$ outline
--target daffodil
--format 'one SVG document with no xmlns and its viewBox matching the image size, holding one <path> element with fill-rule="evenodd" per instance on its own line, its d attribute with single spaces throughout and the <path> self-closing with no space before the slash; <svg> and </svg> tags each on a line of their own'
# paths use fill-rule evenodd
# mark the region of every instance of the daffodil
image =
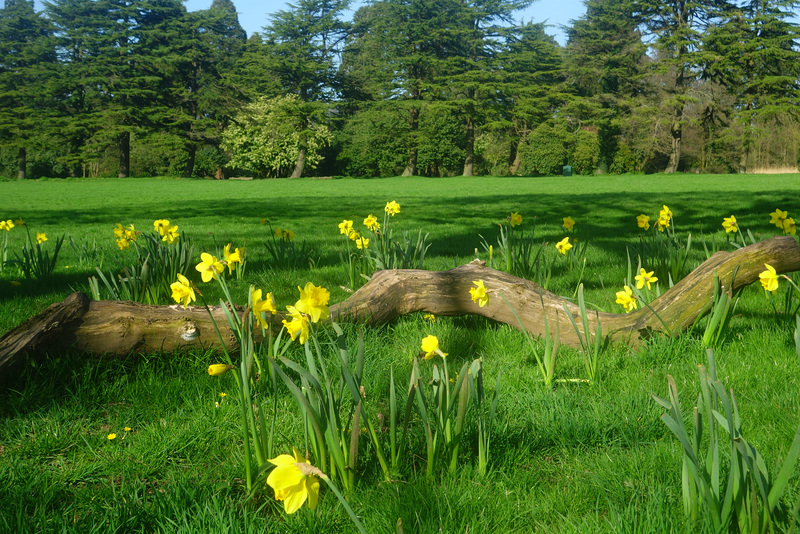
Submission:
<svg viewBox="0 0 800 534">
<path fill-rule="evenodd" d="M 111 433 L 107 435 L 107 439 L 109 440 L 113 440 L 116 439 L 117 435 L 116 433 Z"/>
<path fill-rule="evenodd" d="M 274 315 L 277 311 L 272 293 L 267 293 L 263 301 L 262 298 L 262 289 L 256 289 L 251 285 L 251 301 L 252 311 L 258 322 L 260 324 L 265 328 L 269 328 L 269 325 L 266 320 L 262 315 L 262 313 L 267 312 Z"/>
<path fill-rule="evenodd" d="M 14 222 L 17 226 L 21 226 L 25 225 L 25 223 L 23 219 L 19 218 L 14 221 Z"/>
<path fill-rule="evenodd" d="M 124 227 L 121 223 L 116 223 L 115 227 L 113 231 L 115 237 L 118 238 L 122 238 L 126 239 L 126 231 Z"/>
<path fill-rule="evenodd" d="M 796 224 L 793 218 L 786 218 L 783 222 L 783 230 L 785 234 L 794 235 L 797 233 Z"/>
<path fill-rule="evenodd" d="M 130 247 L 130 240 L 124 238 L 120 238 L 116 240 L 117 245 L 120 250 L 124 250 Z"/>
<path fill-rule="evenodd" d="M 305 344 L 308 339 L 310 331 L 310 326 L 307 316 L 299 311 L 296 307 L 291 306 L 287 306 L 288 315 L 293 319 L 291 321 L 283 320 L 282 322 L 284 326 L 289 333 L 293 341 L 297 339 L 298 335 L 300 344 Z"/>
<path fill-rule="evenodd" d="M 172 244 L 178 239 L 179 235 L 178 230 L 178 226 L 176 225 L 174 226 L 168 226 L 165 230 L 165 232 L 162 237 L 162 241 L 168 242 L 166 243 Z"/>
<path fill-rule="evenodd" d="M 343 220 L 338 226 L 340 230 L 340 234 L 348 236 L 353 232 L 353 220 Z"/>
<path fill-rule="evenodd" d="M 37 232 L 36 235 L 36 240 L 38 244 L 41 244 L 47 241 L 48 239 L 45 233 L 43 232 Z"/>
<path fill-rule="evenodd" d="M 664 204 L 659 213 L 659 217 L 657 222 L 659 231 L 664 232 L 670 225 L 673 214 L 671 210 Z"/>
<path fill-rule="evenodd" d="M 354 242 L 361 238 L 360 234 L 357 231 L 353 230 L 348 234 L 349 239 Z"/>
<path fill-rule="evenodd" d="M 307 314 L 314 323 L 327 319 L 329 313 L 327 305 L 329 301 L 330 295 L 329 291 L 325 288 L 316 286 L 309 281 L 304 288 L 297 287 L 300 291 L 300 298 L 295 305 L 295 308 L 301 313 Z"/>
<path fill-rule="evenodd" d="M 575 222 L 570 216 L 563 218 L 563 225 L 562 225 L 566 230 L 571 232 L 572 231 L 575 224 Z"/>
<path fill-rule="evenodd" d="M 436 318 L 434 314 L 425 314 L 424 316 L 423 314 L 423 319 L 430 320 L 428 321 L 435 322 L 436 320 Z"/>
<path fill-rule="evenodd" d="M 377 217 L 371 214 L 366 218 L 364 219 L 363 223 L 365 227 L 374 232 L 376 232 L 380 227 Z"/>
<path fill-rule="evenodd" d="M 509 217 L 509 222 L 511 227 L 514 227 L 522 224 L 522 217 L 519 213 L 515 212 L 512 212 Z"/>
<path fill-rule="evenodd" d="M 738 224 L 734 215 L 723 219 L 722 225 L 726 232 L 727 233 L 733 232 L 734 233 L 738 232 Z"/>
<path fill-rule="evenodd" d="M 649 230 L 651 217 L 647 215 L 643 214 L 640 214 L 637 218 L 637 223 L 638 227 L 644 229 L 645 231 Z"/>
<path fill-rule="evenodd" d="M 287 514 L 293 514 L 308 500 L 309 509 L 314 510 L 317 506 L 319 494 L 319 481 L 317 477 L 324 477 L 321 471 L 309 463 L 297 450 L 293 448 L 293 455 L 283 454 L 267 461 L 276 466 L 269 475 L 267 479 L 267 484 L 274 489 L 276 499 L 284 502 L 284 509 Z"/>
<path fill-rule="evenodd" d="M 15 226 L 13 221 L 9 219 L 4 221 L 0 219 L 0 230 L 4 230 L 8 232 L 9 231 Z"/>
<path fill-rule="evenodd" d="M 760 273 L 759 274 L 760 281 L 765 291 L 772 292 L 777 291 L 779 283 L 779 277 L 777 274 L 775 269 L 769 264 L 764 264 L 767 270 Z"/>
<path fill-rule="evenodd" d="M 370 240 L 368 238 L 360 237 L 359 238 L 355 240 L 357 248 L 360 250 L 368 248 Z"/>
<path fill-rule="evenodd" d="M 637 309 L 638 304 L 636 300 L 633 296 L 631 288 L 626 285 L 623 290 L 616 293 L 616 303 L 621 304 L 625 308 L 626 312 L 630 312 Z"/>
<path fill-rule="evenodd" d="M 649 291 L 651 288 L 651 283 L 658 281 L 657 277 L 653 276 L 654 271 L 646 272 L 644 268 L 640 268 L 640 274 L 634 277 L 637 282 L 636 289 L 642 289 L 645 285 Z"/>
<path fill-rule="evenodd" d="M 219 376 L 226 373 L 228 371 L 235 368 L 234 366 L 226 364 L 213 364 L 208 367 L 208 372 L 210 376 Z"/>
<path fill-rule="evenodd" d="M 555 245 L 557 249 L 561 254 L 566 255 L 567 251 L 574 247 L 569 241 L 569 237 L 566 237 L 560 241 Z"/>
<path fill-rule="evenodd" d="M 236 248 L 232 254 L 230 251 L 232 244 L 230 243 L 223 248 L 224 261 L 227 265 L 230 274 L 232 273 L 234 268 L 237 263 L 241 264 L 242 259 L 239 248 Z"/>
<path fill-rule="evenodd" d="M 127 426 L 122 429 L 126 432 L 131 432 L 132 430 L 132 428 Z"/>
<path fill-rule="evenodd" d="M 401 211 L 401 207 L 400 206 L 395 200 L 388 202 L 387 203 L 385 207 L 385 212 L 390 215 L 393 216 Z"/>
<path fill-rule="evenodd" d="M 290 230 L 284 230 L 283 233 L 283 240 L 292 242 L 295 236 L 295 232 L 294 232 Z"/>
<path fill-rule="evenodd" d="M 437 336 L 429 335 L 422 339 L 421 344 L 421 350 L 425 353 L 423 357 L 427 360 L 432 358 L 437 354 L 444 358 L 448 355 L 442 352 L 439 347 L 439 342 Z"/>
<path fill-rule="evenodd" d="M 770 223 L 773 224 L 779 228 L 783 229 L 783 224 L 784 220 L 788 218 L 788 212 L 780 210 L 781 209 L 777 209 L 773 212 L 769 214 L 771 218 Z"/>
<path fill-rule="evenodd" d="M 201 262 L 196 266 L 196 270 L 200 272 L 202 280 L 205 283 L 209 282 L 212 278 L 216 279 L 220 273 L 224 271 L 224 266 L 216 257 L 204 252 L 201 255 Z"/>
<path fill-rule="evenodd" d="M 487 305 L 489 301 L 489 297 L 483 280 L 472 281 L 476 287 L 469 288 L 469 292 L 473 302 L 478 303 L 479 307 L 483 307 Z"/>
<path fill-rule="evenodd" d="M 163 237 L 170 227 L 170 221 L 165 219 L 154 220 L 153 226 L 154 224 L 154 229 L 159 235 Z"/>
<path fill-rule="evenodd" d="M 178 281 L 171 284 L 170 287 L 172 291 L 172 298 L 177 302 L 183 304 L 184 310 L 188 306 L 190 301 L 195 301 L 196 299 L 195 292 L 188 279 L 182 274 L 178 273 L 177 275 Z"/>
</svg>

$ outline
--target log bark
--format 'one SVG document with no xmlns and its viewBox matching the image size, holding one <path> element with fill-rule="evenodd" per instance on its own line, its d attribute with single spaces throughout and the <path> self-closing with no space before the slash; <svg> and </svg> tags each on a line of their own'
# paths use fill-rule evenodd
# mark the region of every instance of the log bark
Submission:
<svg viewBox="0 0 800 534">
<path fill-rule="evenodd" d="M 443 316 L 476 315 L 519 327 L 513 309 L 528 332 L 535 336 L 543 335 L 545 316 L 553 332 L 558 321 L 562 343 L 578 347 L 578 337 L 564 309 L 565 305 L 580 327 L 579 308 L 565 298 L 552 293 L 531 282 L 474 262 L 448 271 L 390 270 L 377 272 L 368 283 L 344 301 L 330 307 L 330 320 L 371 325 L 383 324 L 405 314 L 421 312 Z M 219 347 L 220 340 L 204 307 L 153 306 L 117 301 L 91 301 L 82 293 L 76 293 L 5 334 L 0 340 L 0 377 L 7 375 L 8 369 L 25 357 L 74 348 L 93 355 L 124 356 L 134 353 L 170 352 L 193 347 Z M 664 322 L 673 333 L 685 330 L 703 313 L 714 292 L 713 273 L 717 273 L 724 286 L 730 286 L 733 271 L 738 267 L 733 291 L 760 280 L 758 276 L 768 262 L 779 274 L 800 270 L 800 246 L 791 236 L 773 238 L 732 252 L 718 252 L 646 307 L 627 314 L 589 313 L 590 333 L 595 333 L 599 321 L 604 333 L 634 346 L 642 340 L 664 330 Z M 228 350 L 235 350 L 236 342 L 219 306 L 211 310 Z M 490 296 L 489 304 L 482 309 L 470 299 L 469 290 L 478 279 L 483 280 Z M 273 325 L 279 329 L 281 317 L 274 317 Z"/>
</svg>

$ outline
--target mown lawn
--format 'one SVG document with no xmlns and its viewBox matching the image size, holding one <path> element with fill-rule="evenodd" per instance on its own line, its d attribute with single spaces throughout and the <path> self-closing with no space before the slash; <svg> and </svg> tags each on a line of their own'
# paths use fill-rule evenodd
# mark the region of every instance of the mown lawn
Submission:
<svg viewBox="0 0 800 534">
<path fill-rule="evenodd" d="M 150 233 L 154 219 L 168 219 L 193 240 L 195 254 L 215 252 L 229 242 L 249 250 L 244 280 L 231 282 L 234 298 L 243 302 L 250 284 L 274 292 L 279 309 L 297 300 L 297 286 L 310 281 L 329 289 L 334 303 L 348 297 L 347 278 L 340 255 L 345 242 L 336 225 L 346 218 L 359 223 L 371 212 L 381 218 L 386 201 L 396 200 L 403 208 L 392 220 L 395 230 L 430 233 L 425 269 L 447 269 L 485 255 L 481 238 L 496 245 L 498 226 L 513 212 L 520 212 L 527 232 L 535 220 L 537 240 L 549 241 L 548 254 L 556 255 L 552 244 L 563 237 L 562 218 L 570 215 L 589 246 L 583 277 L 556 258 L 549 290 L 571 298 L 581 280 L 593 307 L 623 313 L 614 301 L 627 271 L 626 245 L 638 244 L 637 214 L 656 215 L 663 204 L 670 206 L 679 238 L 692 234 L 691 268 L 707 258 L 702 244 L 730 250 L 720 222 L 731 214 L 760 240 L 777 234 L 768 214 L 778 208 L 800 217 L 800 175 L 660 175 L 556 178 L 414 178 L 318 180 L 204 181 L 169 179 L 0 181 L 0 220 L 23 218 L 31 232 L 46 232 L 51 246 L 58 235 L 67 235 L 54 276 L 44 281 L 24 280 L 13 265 L 0 272 L 0 333 L 76 290 L 85 291 L 95 263 L 81 260 L 68 241 L 97 245 L 105 272 L 134 261 L 134 251 L 118 251 L 111 231 L 117 222 Z M 488 386 L 502 373 L 489 476 L 476 473 L 477 427 L 470 417 L 456 472 L 424 476 L 425 445 L 418 413 L 413 413 L 407 463 L 390 483 L 383 480 L 367 439 L 362 440 L 355 488 L 347 497 L 369 532 L 394 532 L 399 517 L 406 532 L 699 532 L 709 525 L 687 523 L 681 501 L 681 447 L 659 418 L 663 412 L 650 395 L 667 396 L 667 374 L 676 378 L 685 415 L 690 413 L 699 392 L 697 365 L 705 363 L 701 328 L 673 339 L 656 338 L 635 350 L 617 345 L 604 355 L 597 382 L 559 382 L 551 392 L 545 389 L 524 336 L 515 329 L 474 317 L 438 318 L 434 324 L 416 314 L 364 332 L 366 349 L 365 390 L 376 411 L 386 408 L 390 367 L 400 390 L 407 388 L 411 359 L 424 335 L 437 335 L 453 369 L 482 356 Z M 348 516 L 331 493 L 323 491 L 319 508 L 286 516 L 269 488 L 247 501 L 243 489 L 242 446 L 236 402 L 230 377 L 209 377 L 206 368 L 218 359 L 207 351 L 96 361 L 77 353 L 51 354 L 44 362 L 31 363 L 0 390 L 0 532 L 353 532 Z M 793 341 L 794 319 L 777 315 L 758 284 L 744 289 L 726 341 L 716 352 L 718 376 L 736 395 L 746 438 L 761 451 L 774 475 L 782 462 L 800 420 L 800 362 Z M 282 269 L 272 265 L 265 247 L 271 228 L 261 220 L 296 232 L 295 241 L 314 249 L 310 268 Z M 280 393 L 276 443 L 281 452 L 304 447 L 301 423 L 293 397 L 285 390 Z M 584 378 L 580 352 L 563 347 L 556 368 L 557 379 Z M 796 468 L 783 501 L 789 510 L 775 531 L 788 530 L 800 492 L 800 469 Z M 22 248 L 24 227 L 8 232 L 10 257 Z M 209 301 L 217 299 L 219 291 L 193 277 Z M 786 283 L 775 294 L 775 303 L 783 303 Z M 351 345 L 356 345 L 356 327 L 347 327 Z"/>
</svg>

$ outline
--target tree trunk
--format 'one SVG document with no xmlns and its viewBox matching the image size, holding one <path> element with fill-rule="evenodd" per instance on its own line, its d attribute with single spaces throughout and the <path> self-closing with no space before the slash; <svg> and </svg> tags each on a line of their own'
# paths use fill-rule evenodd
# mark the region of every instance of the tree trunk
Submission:
<svg viewBox="0 0 800 534">
<path fill-rule="evenodd" d="M 119 148 L 119 167 L 118 178 L 125 178 L 129 177 L 130 169 L 130 132 L 125 132 L 120 135 L 118 142 Z"/>
<path fill-rule="evenodd" d="M 197 148 L 194 143 L 189 143 L 186 148 L 187 152 L 187 160 L 185 168 L 182 177 L 189 178 L 193 175 Z"/>
<path fill-rule="evenodd" d="M 519 171 L 520 165 L 521 167 L 520 149 L 525 141 L 525 137 L 522 137 L 515 146 L 513 143 L 510 148 L 511 152 L 511 162 L 509 166 L 509 175 L 516 175 Z"/>
<path fill-rule="evenodd" d="M 475 131 L 475 125 L 472 117 L 467 118 L 466 131 L 465 161 L 464 163 L 463 176 L 474 176 L 474 153 Z"/>
<path fill-rule="evenodd" d="M 418 126 L 419 108 L 411 108 L 409 112 L 410 140 L 409 152 L 407 164 L 401 176 L 413 176 L 417 174 L 417 166 L 418 152 L 416 140 Z"/>
<path fill-rule="evenodd" d="M 676 108 L 675 113 L 673 116 L 671 127 L 671 134 L 672 138 L 671 149 L 668 164 L 664 171 L 665 173 L 669 174 L 677 172 L 680 161 L 681 154 L 682 132 L 682 112 L 683 106 L 679 106 L 680 109 Z"/>
<path fill-rule="evenodd" d="M 297 162 L 296 165 L 290 177 L 291 178 L 298 178 L 302 176 L 304 168 L 306 153 L 306 147 L 304 143 L 299 146 Z"/>
<path fill-rule="evenodd" d="M 18 147 L 18 171 L 17 178 L 21 180 L 26 178 L 27 156 L 25 147 Z"/>
<path fill-rule="evenodd" d="M 557 322 L 562 343 L 578 347 L 578 337 L 567 314 L 571 314 L 582 331 L 579 308 L 564 298 L 547 291 L 536 284 L 474 262 L 448 271 L 390 270 L 376 272 L 370 281 L 346 300 L 330 307 L 330 320 L 377 325 L 409 313 L 420 312 L 445 316 L 478 315 L 524 329 L 534 336 L 545 335 L 545 318 L 552 334 Z M 93 355 L 127 356 L 132 353 L 166 353 L 185 348 L 219 346 L 219 338 L 204 307 L 153 306 L 117 301 L 89 301 L 85 295 L 76 293 L 2 336 L 0 340 L 0 378 L 8 375 L 7 369 L 23 357 L 75 348 Z M 678 333 L 691 326 L 705 312 L 714 294 L 713 273 L 717 274 L 724 285 L 735 292 L 757 281 L 767 262 L 779 273 L 800 270 L 800 245 L 790 236 L 780 236 L 731 252 L 719 252 L 648 305 L 628 314 L 589 312 L 588 317 L 590 334 L 601 324 L 603 335 L 635 346 L 642 340 L 664 332 L 666 324 L 671 332 Z M 212 311 L 227 349 L 235 349 L 236 342 L 220 307 L 215 306 Z M 471 300 L 469 292 L 474 280 L 483 280 L 490 296 L 489 304 L 481 308 Z M 273 329 L 280 329 L 282 316 L 271 318 Z M 739 268 L 731 288 L 731 276 Z"/>
</svg>

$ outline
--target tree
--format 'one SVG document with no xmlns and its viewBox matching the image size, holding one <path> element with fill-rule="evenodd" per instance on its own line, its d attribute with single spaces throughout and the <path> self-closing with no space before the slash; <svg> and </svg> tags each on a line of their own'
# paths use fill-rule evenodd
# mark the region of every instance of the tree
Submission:
<svg viewBox="0 0 800 534">
<path fill-rule="evenodd" d="M 298 177 L 302 175 L 310 153 L 312 140 L 306 134 L 319 127 L 319 123 L 326 115 L 327 103 L 335 98 L 338 87 L 336 65 L 349 25 L 341 20 L 342 13 L 348 8 L 350 0 L 300 0 L 291 10 L 278 12 L 272 15 L 270 24 L 265 30 L 264 40 L 266 55 L 263 62 L 267 70 L 275 76 L 284 92 L 297 96 L 293 117 L 297 120 L 299 136 L 295 165 L 290 177 Z"/>
<path fill-rule="evenodd" d="M 653 64 L 660 73 L 668 75 L 671 79 L 665 90 L 664 105 L 669 108 L 671 144 L 669 159 L 664 172 L 672 173 L 677 171 L 680 163 L 683 133 L 685 121 L 684 113 L 686 105 L 691 99 L 686 93 L 690 85 L 699 75 L 698 65 L 703 62 L 702 37 L 707 30 L 719 21 L 720 15 L 730 9 L 730 5 L 724 0 L 634 0 L 633 11 L 640 21 L 648 37 L 654 39 L 653 44 L 657 52 L 656 60 Z"/>
<path fill-rule="evenodd" d="M 706 77 L 723 84 L 734 98 L 733 106 L 728 112 L 741 129 L 739 172 L 746 172 L 756 137 L 765 129 L 797 122 L 798 116 L 797 98 L 800 87 L 800 52 L 798 46 L 799 26 L 791 20 L 794 11 L 800 3 L 792 0 L 747 0 L 740 8 L 727 10 L 724 21 L 706 35 L 705 46 L 710 53 L 708 63 L 703 67 Z"/>
<path fill-rule="evenodd" d="M 185 14 L 183 34 L 177 43 L 181 60 L 176 64 L 175 83 L 179 85 L 178 108 L 182 113 L 176 123 L 183 141 L 187 156 L 184 176 L 193 176 L 197 148 L 205 146 L 218 147 L 222 131 L 239 108 L 242 94 L 228 79 L 244 49 L 247 37 L 239 23 L 234 4 L 231 0 L 214 0 L 209 9 Z"/>
<path fill-rule="evenodd" d="M 515 174 L 520 171 L 521 159 L 521 152 L 527 144 L 529 134 L 544 122 L 554 117 L 558 109 L 572 98 L 570 88 L 565 85 L 561 50 L 554 38 L 546 33 L 544 23 L 529 23 L 515 28 L 506 37 L 506 48 L 500 56 L 501 95 L 503 106 L 503 120 L 512 131 L 509 161 L 510 165 L 509 172 Z"/>
<path fill-rule="evenodd" d="M 81 150 L 96 154 L 110 145 L 116 146 L 119 154 L 118 176 L 125 177 L 129 175 L 131 134 L 165 130 L 175 119 L 174 98 L 175 88 L 170 77 L 176 60 L 174 44 L 181 38 L 181 22 L 186 10 L 178 0 L 56 0 L 46 5 L 49 17 L 55 24 L 60 43 L 59 50 L 64 66 L 61 84 L 61 101 L 73 113 L 61 115 L 65 130 L 85 139 Z"/>
<path fill-rule="evenodd" d="M 320 149 L 331 142 L 332 136 L 326 126 L 308 114 L 308 109 L 297 95 L 291 94 L 271 99 L 264 97 L 244 107 L 223 134 L 222 143 L 223 148 L 231 153 L 230 166 L 251 171 L 261 176 L 284 176 L 290 168 L 295 167 L 299 164 L 313 169 L 321 160 Z"/>
<path fill-rule="evenodd" d="M 564 59 L 567 83 L 576 89 L 576 97 L 582 100 L 588 113 L 583 118 L 597 127 L 600 138 L 601 156 L 610 168 L 618 147 L 622 121 L 637 104 L 636 99 L 647 89 L 644 78 L 646 63 L 646 47 L 642 41 L 637 22 L 633 16 L 631 3 L 617 0 L 586 0 L 586 12 L 582 18 L 573 22 L 567 30 L 567 42 Z"/>
<path fill-rule="evenodd" d="M 42 124 L 47 122 L 52 100 L 46 92 L 55 67 L 55 51 L 51 42 L 52 28 L 42 16 L 34 11 L 33 0 L 6 0 L 0 14 L 0 138 L 5 144 L 17 147 L 17 179 L 26 178 L 28 145 L 42 132 Z"/>
</svg>

